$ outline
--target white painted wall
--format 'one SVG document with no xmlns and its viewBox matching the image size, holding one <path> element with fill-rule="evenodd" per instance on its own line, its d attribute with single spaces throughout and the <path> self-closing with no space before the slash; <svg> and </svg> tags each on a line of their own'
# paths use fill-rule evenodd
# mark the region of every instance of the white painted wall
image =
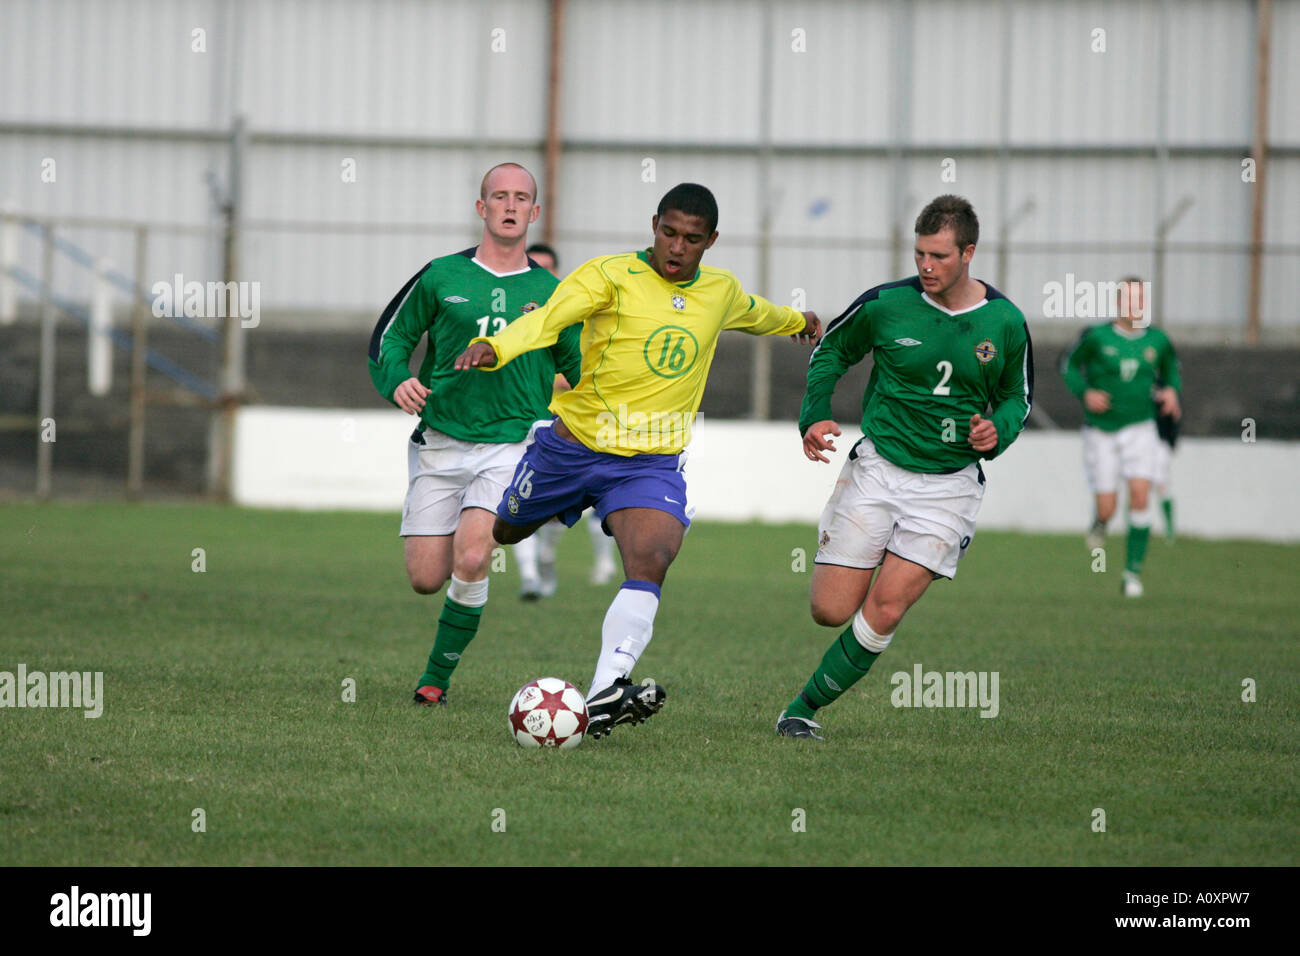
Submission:
<svg viewBox="0 0 1300 956">
<path fill-rule="evenodd" d="M 259 406 L 240 410 L 236 425 L 234 500 L 248 506 L 306 509 L 400 510 L 406 487 L 406 444 L 415 420 L 396 410 L 318 410 Z M 700 520 L 816 522 L 850 446 L 860 434 L 853 428 L 837 442 L 839 452 L 830 466 L 805 460 L 794 424 L 700 420 L 686 470 L 691 501 Z M 1180 533 L 1207 537 L 1300 542 L 1300 497 L 1295 492 L 1295 476 L 1300 474 L 1300 443 L 1268 442 L 1246 443 L 1229 439 L 1184 439 L 1174 459 L 1173 477 Z M 1081 441 L 1077 433 L 1030 433 L 1022 436 L 1002 458 L 984 465 L 989 482 L 978 525 L 985 529 L 1083 533 L 1092 512 L 1081 464 Z"/>
</svg>

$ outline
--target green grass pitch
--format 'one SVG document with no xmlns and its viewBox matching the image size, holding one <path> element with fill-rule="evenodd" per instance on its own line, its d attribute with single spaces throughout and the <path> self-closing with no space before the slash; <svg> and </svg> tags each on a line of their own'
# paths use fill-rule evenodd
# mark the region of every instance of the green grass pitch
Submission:
<svg viewBox="0 0 1300 956">
<path fill-rule="evenodd" d="M 1300 864 L 1298 548 L 1253 543 L 1152 540 L 1143 600 L 1119 597 L 1122 538 L 1112 537 L 1109 573 L 1094 573 L 1082 538 L 980 533 L 955 582 L 933 585 L 869 675 L 823 715 L 827 744 L 775 738 L 773 720 L 810 673 L 834 634 L 807 617 L 808 574 L 792 567 L 814 538 L 812 527 L 696 525 L 669 575 L 653 641 L 637 670 L 668 688 L 666 708 L 650 722 L 567 752 L 523 751 L 507 737 L 505 709 L 516 688 L 536 676 L 561 676 L 586 689 L 599 643 L 599 623 L 613 590 L 586 583 L 589 547 L 580 528 L 561 541 L 561 593 L 540 605 L 521 605 L 513 569 L 496 575 L 483 626 L 453 681 L 450 707 L 434 711 L 409 704 L 443 597 L 418 598 L 406 586 L 394 515 L 277 513 L 197 505 L 10 505 L 0 509 L 0 671 L 103 671 L 105 708 L 98 720 L 71 709 L 0 709 L 0 860 L 9 865 L 260 864 L 855 864 L 1292 865 Z M 983 719 L 975 709 L 892 707 L 890 676 L 919 664 L 927 670 L 998 672 L 1000 713 Z M 356 702 L 343 702 L 344 679 L 356 680 Z M 1256 682 L 1256 701 L 1242 701 L 1245 679 Z M 1105 832 L 1094 831 L 1095 809 L 1105 810 Z"/>
</svg>

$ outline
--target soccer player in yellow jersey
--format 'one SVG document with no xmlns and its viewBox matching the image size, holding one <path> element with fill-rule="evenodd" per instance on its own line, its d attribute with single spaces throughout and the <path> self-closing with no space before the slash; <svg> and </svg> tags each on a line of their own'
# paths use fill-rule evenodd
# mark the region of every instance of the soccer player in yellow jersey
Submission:
<svg viewBox="0 0 1300 956">
<path fill-rule="evenodd" d="M 789 334 L 804 342 L 815 342 L 821 330 L 818 318 L 746 293 L 731 272 L 699 266 L 704 252 L 717 240 L 717 203 L 708 188 L 690 183 L 676 186 L 664 196 L 652 221 L 654 243 L 650 250 L 593 258 L 561 282 L 545 305 L 492 337 L 472 339 L 455 368 L 498 370 L 525 353 L 552 345 L 565 328 L 581 322 L 582 374 L 572 390 L 557 394 L 549 407 L 557 418 L 535 426 L 527 449 L 498 508 L 493 533 L 499 544 L 516 543 L 555 515 L 571 527 L 586 507 L 592 506 L 618 545 L 626 577 L 603 622 L 601 651 L 588 695 L 589 733 L 598 739 L 623 722 L 642 722 L 661 708 L 666 693 L 652 679 L 633 685 L 628 676 L 651 639 L 663 580 L 680 547 L 691 517 L 682 470 L 692 422 L 699 407 L 720 332 L 731 329 L 757 334 Z"/>
</svg>

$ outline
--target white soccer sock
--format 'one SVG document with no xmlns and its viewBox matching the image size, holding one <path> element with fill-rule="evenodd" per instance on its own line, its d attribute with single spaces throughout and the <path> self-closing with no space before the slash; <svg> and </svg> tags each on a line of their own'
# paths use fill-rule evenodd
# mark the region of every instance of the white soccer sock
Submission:
<svg viewBox="0 0 1300 956">
<path fill-rule="evenodd" d="M 1148 500 L 1148 507 L 1140 511 L 1130 509 L 1129 516 L 1129 526 L 1133 528 L 1150 528 L 1153 522 L 1153 517 L 1151 504 Z"/>
<path fill-rule="evenodd" d="M 612 563 L 613 559 L 614 539 L 604 533 L 600 520 L 593 511 L 588 522 L 588 527 L 593 549 L 595 561 L 599 563 Z"/>
<path fill-rule="evenodd" d="M 857 641 L 864 649 L 877 654 L 882 653 L 889 645 L 897 631 L 882 635 L 877 633 L 870 627 L 860 609 L 853 619 L 852 624 L 854 635 Z"/>
<path fill-rule="evenodd" d="M 563 523 L 557 520 L 552 520 L 542 525 L 533 536 L 538 540 L 538 560 L 547 563 L 554 563 L 559 539 L 567 529 Z"/>
<path fill-rule="evenodd" d="M 513 544 L 513 553 L 519 569 L 520 576 L 523 581 L 535 581 L 539 578 L 538 563 L 539 546 L 535 535 Z"/>
<path fill-rule="evenodd" d="M 650 583 L 642 581 L 626 581 L 622 586 L 608 609 L 602 628 L 602 649 L 587 697 L 589 699 L 613 683 L 616 679 L 629 674 L 652 638 L 654 620 L 659 602 L 659 588 Z"/>
<path fill-rule="evenodd" d="M 489 578 L 474 582 L 467 582 L 452 574 L 447 591 L 447 598 L 465 607 L 482 607 L 488 602 Z"/>
</svg>

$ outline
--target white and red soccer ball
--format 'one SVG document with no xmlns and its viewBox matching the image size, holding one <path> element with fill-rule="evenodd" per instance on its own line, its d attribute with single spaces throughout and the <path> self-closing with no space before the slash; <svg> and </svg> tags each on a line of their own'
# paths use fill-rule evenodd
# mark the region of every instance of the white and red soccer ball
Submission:
<svg viewBox="0 0 1300 956">
<path fill-rule="evenodd" d="M 548 748 L 571 749 L 581 743 L 588 725 L 588 717 L 584 697 L 574 686 L 558 678 L 544 677 L 522 686 L 512 699 L 508 713 L 510 734 L 519 745 L 526 748 Z"/>
</svg>

